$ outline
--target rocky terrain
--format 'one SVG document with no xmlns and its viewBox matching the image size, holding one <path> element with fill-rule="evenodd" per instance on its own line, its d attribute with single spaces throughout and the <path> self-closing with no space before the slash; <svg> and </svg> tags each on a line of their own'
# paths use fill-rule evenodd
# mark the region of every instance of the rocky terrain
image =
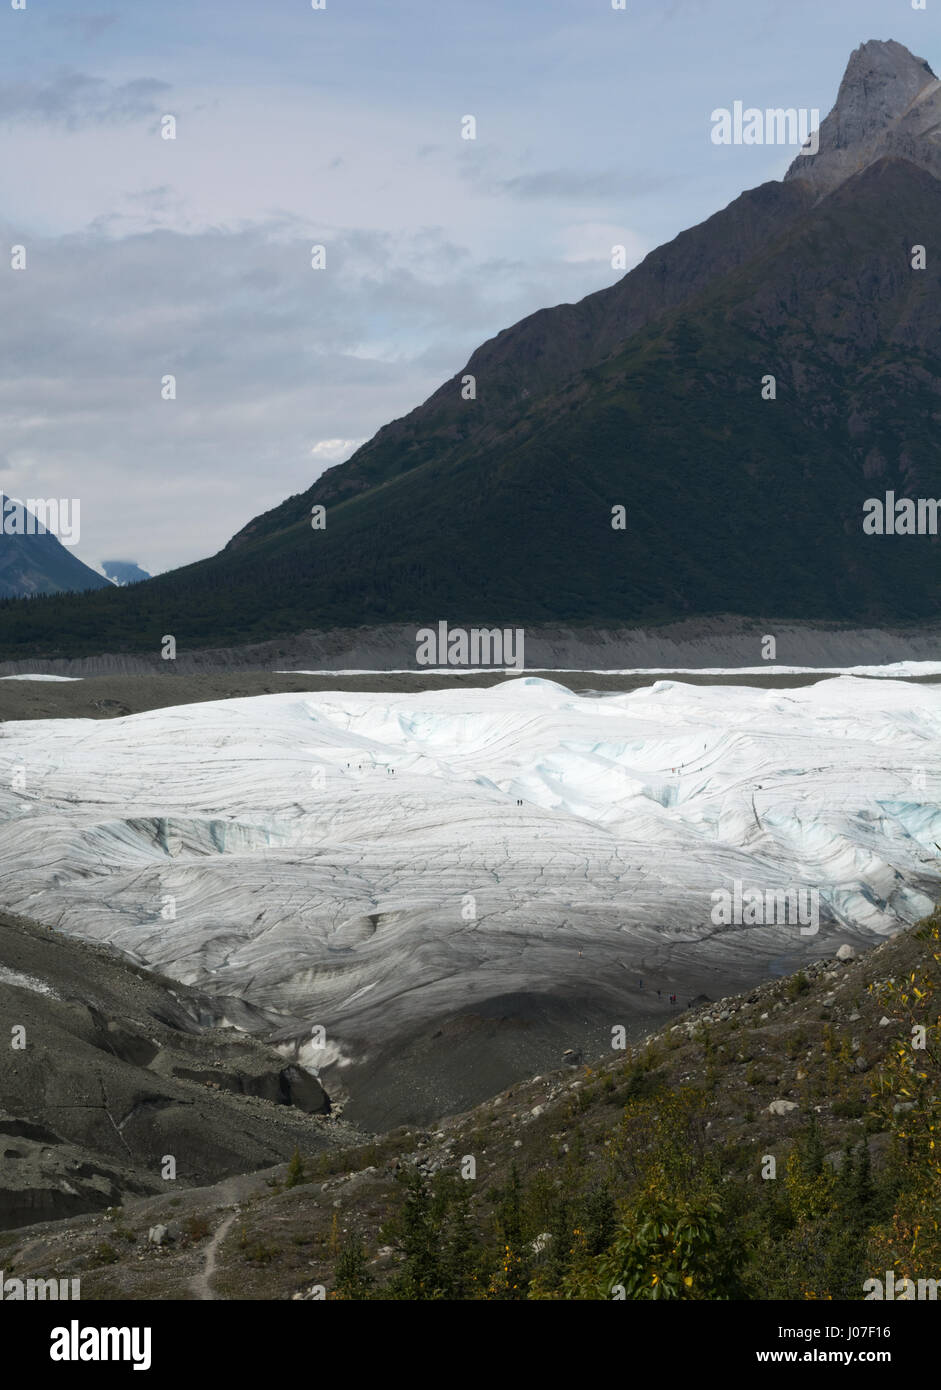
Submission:
<svg viewBox="0 0 941 1390">
<path fill-rule="evenodd" d="M 858 956 L 849 947 L 801 972 L 732 997 L 698 1003 L 626 1050 L 558 1056 L 555 1066 L 469 1111 L 333 1152 L 290 1170 L 283 1165 L 226 1183 L 124 1201 L 122 1207 L 7 1233 L 0 1244 L 0 1264 L 19 1277 L 81 1275 L 83 1298 L 230 1298 L 267 1299 L 383 1295 L 408 1257 L 394 1226 L 406 1203 L 403 1175 L 431 1184 L 454 1180 L 466 1188 L 473 1239 L 487 1242 L 508 1190 L 533 1194 L 522 1206 L 527 1278 L 547 1280 L 554 1237 L 544 1229 L 545 1203 L 571 1184 L 584 1196 L 604 1181 L 618 1202 L 627 1201 L 660 1134 L 672 1143 L 678 1113 L 687 1127 L 676 1157 L 678 1190 L 705 1172 L 722 1185 L 738 1214 L 776 1202 L 782 1189 L 806 1194 L 798 1179 L 808 1121 L 825 1164 L 812 1180 L 838 1205 L 832 1185 L 848 1146 L 866 1147 L 877 1185 L 886 1181 L 900 1144 L 917 1145 L 938 1104 L 938 916 Z M 890 1259 L 900 1269 L 934 1257 L 941 1174 L 924 1169 L 936 1207 L 910 1252 L 885 1253 L 882 1228 L 874 1224 L 869 1259 Z M 929 1043 L 919 1062 L 928 1089 L 918 1090 L 893 1068 L 893 1058 L 910 1034 L 913 1017 L 927 1023 Z M 819 1297 L 823 1250 L 804 1244 L 786 1297 Z M 751 1297 L 782 1296 L 773 1285 L 773 1253 L 756 1248 L 749 1257 L 760 1265 Z M 363 1293 L 336 1282 L 351 1241 L 359 1243 Z M 496 1274 L 466 1297 L 526 1297 L 525 1290 L 507 1293 Z M 778 1181 L 767 1180 L 769 1155 L 777 1161 Z M 460 1181 L 470 1156 L 477 1176 Z M 784 1217 L 775 1242 L 790 1241 Z M 862 1269 L 850 1295 L 862 1298 Z M 914 980 L 921 1001 L 905 989 Z"/>
<path fill-rule="evenodd" d="M 210 998 L 139 968 L 109 949 L 74 940 L 21 918 L 0 912 L 0 1030 L 6 1040 L 0 1054 L 0 1229 L 115 1206 L 132 1197 L 198 1186 L 288 1157 L 299 1144 L 308 1154 L 324 1151 L 350 1136 L 316 1077 L 250 1035 L 256 1022 L 243 1002 Z M 164 1176 L 168 1156 L 176 1163 L 173 1181 Z"/>
<path fill-rule="evenodd" d="M 798 180 L 809 185 L 820 198 L 860 171 L 885 157 L 902 157 L 941 178 L 941 85 L 928 63 L 917 59 L 902 45 L 892 40 L 865 42 L 853 53 L 842 81 L 835 106 L 819 128 L 819 153 L 803 155 L 792 163 L 785 181 Z"/>
<path fill-rule="evenodd" d="M 618 672 L 713 670 L 717 668 L 754 668 L 761 658 L 763 634 L 776 636 L 776 662 L 782 666 L 827 669 L 935 660 L 941 647 L 941 627 L 930 622 L 913 626 L 860 628 L 847 624 L 801 624 L 774 618 L 752 622 L 732 617 L 704 617 L 642 628 L 528 624 L 525 630 L 525 665 L 529 671 Z M 205 678 L 203 689 L 216 691 L 216 695 L 262 693 L 265 683 L 234 685 L 224 677 L 262 671 L 269 677 L 296 670 L 353 673 L 382 673 L 393 682 L 400 671 L 427 681 L 432 673 L 416 665 L 416 625 L 398 625 L 340 627 L 318 632 L 303 632 L 276 641 L 197 649 L 181 646 L 174 661 L 163 660 L 156 642 L 151 652 L 117 652 L 95 656 L 0 660 L 0 677 L 39 673 L 71 678 L 119 678 L 134 676 Z M 397 684 L 349 688 L 407 688 Z M 457 668 L 447 675 L 458 681 L 463 674 Z M 768 663 L 768 680 L 774 680 L 773 663 Z M 141 703 L 122 712 L 151 707 Z M 13 695 L 0 687 L 0 698 Z M 300 688 L 274 684 L 273 689 Z"/>
</svg>

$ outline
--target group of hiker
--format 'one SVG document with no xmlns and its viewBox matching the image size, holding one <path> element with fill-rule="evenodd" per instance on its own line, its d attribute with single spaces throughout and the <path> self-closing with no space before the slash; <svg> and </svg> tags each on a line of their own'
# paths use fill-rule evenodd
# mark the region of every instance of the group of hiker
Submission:
<svg viewBox="0 0 941 1390">
<path fill-rule="evenodd" d="M 676 993 L 672 993 L 668 996 L 668 1000 L 672 1007 L 677 1004 L 677 997 Z M 638 983 L 639 989 L 643 990 L 644 986 L 644 982 L 642 978 L 638 978 Z M 662 991 L 658 988 L 656 992 L 658 1000 L 662 998 Z"/>
</svg>

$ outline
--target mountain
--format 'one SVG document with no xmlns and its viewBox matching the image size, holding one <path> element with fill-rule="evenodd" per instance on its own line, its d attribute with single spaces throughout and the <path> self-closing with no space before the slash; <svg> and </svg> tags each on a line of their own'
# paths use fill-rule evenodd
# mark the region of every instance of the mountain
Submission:
<svg viewBox="0 0 941 1390">
<path fill-rule="evenodd" d="M 784 179 L 808 182 L 821 197 L 855 173 L 885 157 L 901 157 L 941 177 L 941 85 L 928 64 L 895 41 L 863 43 L 851 57 L 833 110 L 820 126 L 818 154 L 802 156 L 793 163 Z"/>
<path fill-rule="evenodd" d="M 108 579 L 120 586 L 143 581 L 151 577 L 149 573 L 145 571 L 134 562 L 118 560 L 103 560 L 102 567 Z"/>
<path fill-rule="evenodd" d="M 263 640 L 313 628 L 448 620 L 468 624 L 653 624 L 718 614 L 888 626 L 927 621 L 941 604 L 938 535 L 864 533 L 866 502 L 937 496 L 937 422 L 941 408 L 940 261 L 929 244 L 925 270 L 912 260 L 941 218 L 937 80 L 926 63 L 897 43 L 873 41 L 853 53 L 816 156 L 798 155 L 784 180 L 762 185 L 652 254 L 618 283 L 577 303 L 538 311 L 481 346 L 461 371 L 412 412 L 384 427 L 347 462 L 329 470 L 306 491 L 249 522 L 218 555 L 125 590 L 45 601 L 27 615 L 19 605 L 0 605 L 0 656 L 77 655 L 93 651 L 156 650 L 167 631 L 188 648 Z M 325 507 L 326 529 L 311 528 L 311 508 Z M 625 507 L 624 530 L 612 528 L 612 507 Z M 466 375 L 476 378 L 476 400 L 462 398 Z M 775 377 L 776 399 L 762 398 L 767 377 Z"/>
<path fill-rule="evenodd" d="M 51 531 L 43 529 L 36 517 L 21 504 L 5 499 L 0 530 L 0 598 L 18 598 L 62 592 L 79 592 L 110 587 L 107 579 L 80 561 Z"/>
</svg>

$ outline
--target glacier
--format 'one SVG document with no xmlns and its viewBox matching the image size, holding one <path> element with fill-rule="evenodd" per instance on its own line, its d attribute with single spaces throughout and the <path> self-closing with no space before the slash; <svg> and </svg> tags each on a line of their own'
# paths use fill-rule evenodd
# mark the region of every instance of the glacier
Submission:
<svg viewBox="0 0 941 1390">
<path fill-rule="evenodd" d="M 849 944 L 870 945 L 930 911 L 941 875 L 941 687 L 871 672 L 787 690 L 658 680 L 629 694 L 578 695 L 557 680 L 528 676 L 491 687 L 397 694 L 289 693 L 176 706 L 122 718 L 6 722 L 0 742 L 0 904 L 55 929 L 111 944 L 137 962 L 220 997 L 230 1020 L 267 1033 L 310 1066 L 349 1064 L 392 1047 L 408 1029 L 499 996 L 575 989 L 617 1023 L 628 1006 L 647 1017 L 677 988 L 717 996 Z M 804 936 L 793 923 L 716 926 L 712 896 L 738 882 L 763 892 L 816 889 L 820 902 L 820 932 Z"/>
</svg>

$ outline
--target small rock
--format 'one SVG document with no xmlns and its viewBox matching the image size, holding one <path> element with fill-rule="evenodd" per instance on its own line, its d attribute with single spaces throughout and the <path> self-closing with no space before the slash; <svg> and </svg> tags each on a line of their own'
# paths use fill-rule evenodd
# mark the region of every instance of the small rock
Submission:
<svg viewBox="0 0 941 1390">
<path fill-rule="evenodd" d="M 846 962 L 855 959 L 856 953 L 853 947 L 848 944 L 842 944 L 836 952 L 836 959 Z"/>
<path fill-rule="evenodd" d="M 785 1115 L 799 1108 L 797 1103 L 781 1099 L 776 1099 L 770 1103 L 767 1109 L 768 1113 L 779 1116 Z"/>
</svg>

